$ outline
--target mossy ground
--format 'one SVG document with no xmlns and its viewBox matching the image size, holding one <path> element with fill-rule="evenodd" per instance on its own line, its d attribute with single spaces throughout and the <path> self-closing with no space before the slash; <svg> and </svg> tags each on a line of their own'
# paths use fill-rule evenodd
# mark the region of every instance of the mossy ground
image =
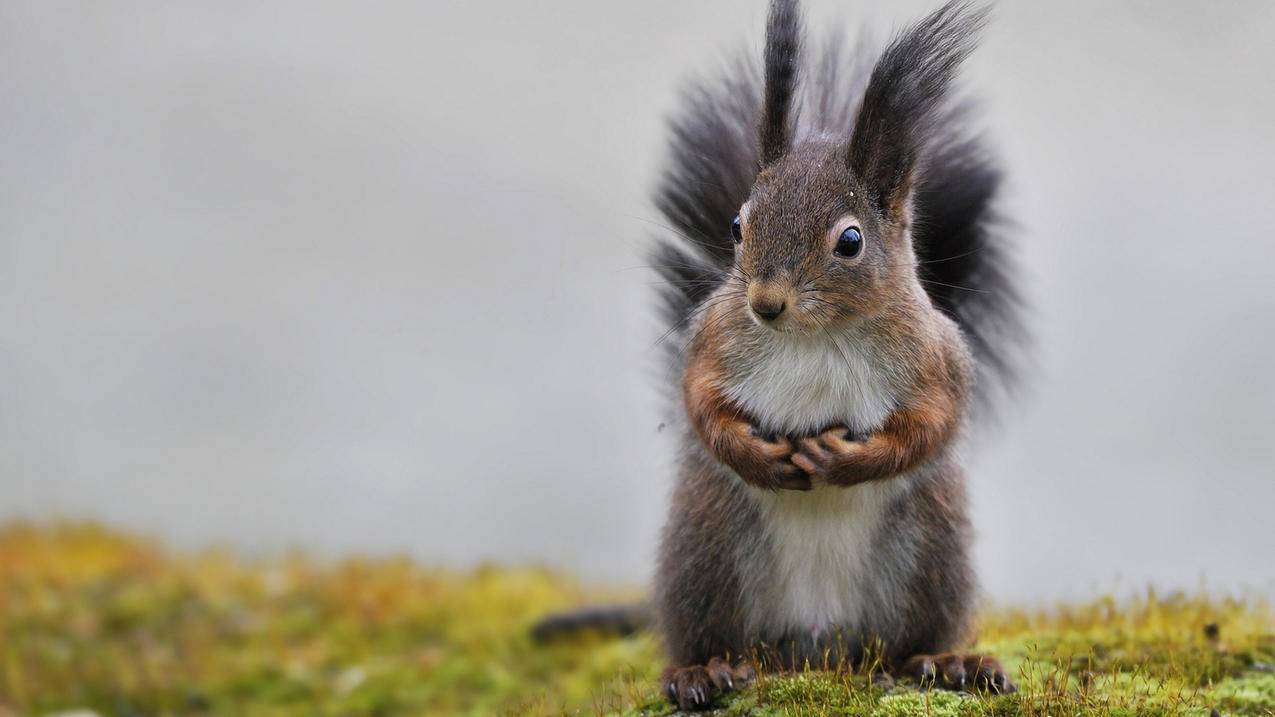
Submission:
<svg viewBox="0 0 1275 717">
<path fill-rule="evenodd" d="M 566 578 L 543 570 L 481 568 L 465 574 L 425 568 L 401 558 L 321 563 L 298 557 L 250 563 L 224 554 L 175 555 L 148 542 L 90 526 L 0 528 L 0 715 L 39 715 L 81 708 L 105 715 L 316 715 L 669 714 L 653 683 L 661 667 L 658 647 L 649 635 L 535 646 L 526 635 L 529 625 L 549 611 L 596 600 L 633 597 L 585 589 Z M 1275 620 L 1264 605 L 1186 596 L 1146 594 L 1127 601 L 1102 600 L 1040 613 L 999 609 L 983 613 L 977 649 L 1002 657 L 1022 689 L 1013 696 L 967 696 L 900 685 L 887 692 L 866 675 L 813 671 L 762 679 L 757 686 L 721 704 L 722 715 L 1149 715 L 1210 714 L 1275 715 Z M 1217 624 L 1221 637 L 1206 637 L 1207 624 Z"/>
</svg>

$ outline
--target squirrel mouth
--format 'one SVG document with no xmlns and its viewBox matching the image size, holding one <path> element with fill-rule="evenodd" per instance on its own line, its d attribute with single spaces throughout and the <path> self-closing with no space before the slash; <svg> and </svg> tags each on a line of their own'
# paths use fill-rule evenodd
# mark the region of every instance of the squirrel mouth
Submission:
<svg viewBox="0 0 1275 717">
<path fill-rule="evenodd" d="M 759 334 L 770 335 L 778 337 L 788 337 L 814 335 L 819 332 L 817 327 L 809 326 L 794 316 L 786 315 L 776 320 L 768 321 L 760 318 L 750 311 L 750 317 L 753 323 L 760 329 Z"/>
<path fill-rule="evenodd" d="M 779 333 L 791 333 L 793 329 L 793 322 L 790 316 L 785 315 L 769 319 L 759 316 L 757 312 L 750 309 L 747 312 L 754 324 L 770 332 Z"/>
</svg>

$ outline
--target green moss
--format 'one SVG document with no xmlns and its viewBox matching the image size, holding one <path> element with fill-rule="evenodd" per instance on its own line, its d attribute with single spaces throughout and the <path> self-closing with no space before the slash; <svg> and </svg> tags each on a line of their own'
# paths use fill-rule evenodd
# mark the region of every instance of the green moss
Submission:
<svg viewBox="0 0 1275 717">
<path fill-rule="evenodd" d="M 267 562 L 244 562 L 220 554 L 173 555 L 141 540 L 84 525 L 0 528 L 0 717 L 82 709 L 129 717 L 172 715 L 296 716 L 409 715 L 614 715 L 652 717 L 674 713 L 654 685 L 661 666 L 660 648 L 649 635 L 617 639 L 588 638 L 546 646 L 533 645 L 526 632 L 536 619 L 555 608 L 635 597 L 632 593 L 591 590 L 544 570 L 483 568 L 465 573 L 431 570 L 401 559 L 365 559 L 326 564 L 295 557 Z M 1215 708 L 1226 714 L 1275 717 L 1275 677 L 1263 667 L 1275 663 L 1275 622 L 1264 605 L 1150 593 L 1127 601 L 1107 599 L 1045 611 L 985 610 L 980 621 L 978 650 L 999 656 L 1015 676 L 1022 692 L 1005 696 L 923 692 L 903 683 L 887 691 L 866 675 L 809 671 L 787 676 L 764 676 L 754 688 L 719 700 L 715 714 L 730 717 L 824 717 L 830 715 L 934 717 L 1141 715 L 1203 717 Z M 1205 624 L 1217 623 L 1221 637 L 1206 638 Z"/>
<path fill-rule="evenodd" d="M 871 713 L 875 717 L 958 717 L 963 714 L 971 714 L 977 707 L 972 697 L 949 692 L 935 691 L 924 692 L 908 691 L 901 691 L 887 696 L 878 701 Z"/>
<path fill-rule="evenodd" d="M 1267 672 L 1246 674 L 1218 685 L 1215 690 L 1215 699 L 1217 707 L 1226 713 L 1249 715 L 1275 715 L 1275 674 Z"/>
</svg>

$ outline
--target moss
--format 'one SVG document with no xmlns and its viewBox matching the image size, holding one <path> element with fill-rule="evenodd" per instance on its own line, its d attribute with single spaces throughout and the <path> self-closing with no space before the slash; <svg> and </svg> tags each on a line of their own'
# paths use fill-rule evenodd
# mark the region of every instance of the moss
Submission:
<svg viewBox="0 0 1275 717">
<path fill-rule="evenodd" d="M 12 526 L 0 529 L 0 717 L 88 708 L 103 716 L 200 715 L 290 716 L 583 714 L 657 717 L 674 713 L 653 684 L 661 666 L 659 647 L 649 635 L 611 640 L 593 637 L 542 647 L 529 641 L 527 627 L 548 611 L 584 603 L 635 598 L 633 593 L 583 588 L 568 578 L 542 570 L 482 568 L 463 573 L 430 569 L 403 559 L 360 559 L 326 564 L 297 556 L 251 563 L 216 553 L 174 555 L 148 542 L 90 525 Z M 1106 599 L 1044 611 L 988 609 L 981 616 L 979 650 L 999 655 L 1016 676 L 1021 693 L 1004 696 L 922 692 L 904 683 L 888 691 L 866 675 L 809 671 L 787 676 L 764 676 L 755 688 L 720 700 L 715 714 L 732 717 L 871 715 L 879 717 L 952 717 L 1074 715 L 1207 715 L 1214 707 L 1227 714 L 1275 717 L 1275 675 L 1263 670 L 1275 663 L 1275 621 L 1261 604 L 1151 593 L 1128 600 Z M 1216 637 L 1205 635 L 1208 624 L 1218 625 Z"/>
<path fill-rule="evenodd" d="M 1250 673 L 1220 684 L 1215 690 L 1215 701 L 1218 708 L 1226 713 L 1249 715 L 1275 715 L 1275 673 Z"/>
</svg>

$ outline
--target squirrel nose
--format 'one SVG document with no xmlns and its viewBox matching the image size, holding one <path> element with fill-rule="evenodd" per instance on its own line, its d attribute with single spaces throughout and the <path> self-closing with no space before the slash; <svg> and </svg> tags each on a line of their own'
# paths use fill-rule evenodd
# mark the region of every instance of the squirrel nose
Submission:
<svg viewBox="0 0 1275 717">
<path fill-rule="evenodd" d="M 749 302 L 752 309 L 761 319 L 768 321 L 772 321 L 778 318 L 783 312 L 785 308 L 785 304 L 782 299 L 756 298 Z"/>
</svg>

